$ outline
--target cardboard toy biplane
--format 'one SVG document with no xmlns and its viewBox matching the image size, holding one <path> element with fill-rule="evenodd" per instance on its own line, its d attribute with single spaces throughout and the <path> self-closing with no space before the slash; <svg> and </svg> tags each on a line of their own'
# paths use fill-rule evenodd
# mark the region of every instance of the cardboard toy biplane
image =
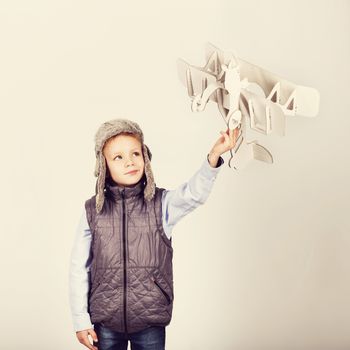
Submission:
<svg viewBox="0 0 350 350">
<path fill-rule="evenodd" d="M 193 112 L 199 112 L 204 110 L 209 100 L 216 103 L 227 127 L 231 129 L 239 128 L 239 134 L 234 148 L 230 150 L 231 156 L 227 165 L 237 170 L 244 167 L 250 160 L 254 159 L 273 164 L 273 158 L 270 152 L 256 140 L 246 141 L 246 129 L 248 124 L 252 130 L 265 135 L 273 133 L 281 136 L 285 135 L 286 116 L 297 116 L 313 117 L 317 115 L 319 106 L 319 94 L 316 89 L 295 84 L 268 71 L 243 60 L 230 52 L 224 52 L 207 42 L 205 56 L 207 62 L 204 67 L 193 66 L 181 59 L 177 61 L 178 74 L 181 81 L 187 88 L 188 94 L 192 101 L 191 108 Z"/>
</svg>

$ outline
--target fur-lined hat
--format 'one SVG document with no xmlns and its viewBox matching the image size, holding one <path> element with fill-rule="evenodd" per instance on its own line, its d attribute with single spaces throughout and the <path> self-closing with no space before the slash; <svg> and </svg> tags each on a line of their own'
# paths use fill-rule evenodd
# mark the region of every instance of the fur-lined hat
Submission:
<svg viewBox="0 0 350 350">
<path fill-rule="evenodd" d="M 96 191 L 96 212 L 98 213 L 102 210 L 105 198 L 105 187 L 107 163 L 102 151 L 105 144 L 108 139 L 121 133 L 125 132 L 139 135 L 141 141 L 141 145 L 144 161 L 144 174 L 146 178 L 146 185 L 144 189 L 144 200 L 150 201 L 153 197 L 155 193 L 155 184 L 150 162 L 152 155 L 148 147 L 144 142 L 144 136 L 141 129 L 137 123 L 127 119 L 119 119 L 121 118 L 104 122 L 99 128 L 95 136 L 95 144 L 96 164 L 94 174 L 97 177 L 95 193 Z"/>
</svg>

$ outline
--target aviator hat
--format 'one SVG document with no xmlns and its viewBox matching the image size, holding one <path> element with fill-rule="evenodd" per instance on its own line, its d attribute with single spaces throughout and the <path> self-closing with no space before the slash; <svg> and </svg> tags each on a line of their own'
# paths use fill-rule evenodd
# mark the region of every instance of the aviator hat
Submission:
<svg viewBox="0 0 350 350">
<path fill-rule="evenodd" d="M 96 164 L 94 174 L 97 177 L 95 193 L 96 191 L 96 212 L 98 213 L 102 210 L 105 198 L 105 187 L 107 164 L 102 151 L 104 146 L 108 139 L 121 133 L 125 132 L 139 135 L 144 161 L 144 175 L 146 178 L 146 185 L 144 189 L 144 200 L 150 201 L 153 197 L 155 193 L 155 184 L 150 162 L 152 155 L 148 147 L 144 142 L 144 136 L 141 129 L 137 123 L 127 119 L 114 119 L 103 123 L 99 128 L 95 136 L 95 146 Z"/>
</svg>

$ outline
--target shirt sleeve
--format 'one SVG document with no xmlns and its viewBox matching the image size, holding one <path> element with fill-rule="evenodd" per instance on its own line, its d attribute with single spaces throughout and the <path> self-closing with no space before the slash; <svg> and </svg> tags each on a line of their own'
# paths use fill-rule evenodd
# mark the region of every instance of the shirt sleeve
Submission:
<svg viewBox="0 0 350 350">
<path fill-rule="evenodd" d="M 88 298 L 90 274 L 91 256 L 90 247 L 91 249 L 91 232 L 87 220 L 85 207 L 84 209 L 77 228 L 73 246 L 71 252 L 69 274 L 69 299 L 74 330 L 79 331 L 92 328 L 90 317 L 88 311 Z"/>
<path fill-rule="evenodd" d="M 207 154 L 206 158 L 202 163 L 200 167 L 192 177 L 177 188 L 173 190 L 164 190 L 162 196 L 162 217 L 164 231 L 169 239 L 173 228 L 179 220 L 192 211 L 200 205 L 205 203 L 212 189 L 215 180 L 224 162 L 223 158 L 220 156 L 217 164 L 215 168 L 210 165 Z"/>
</svg>

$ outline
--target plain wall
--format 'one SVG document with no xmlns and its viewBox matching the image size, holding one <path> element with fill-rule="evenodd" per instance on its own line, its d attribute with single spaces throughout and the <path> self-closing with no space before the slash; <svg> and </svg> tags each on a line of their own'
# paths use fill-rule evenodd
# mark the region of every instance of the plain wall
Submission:
<svg viewBox="0 0 350 350">
<path fill-rule="evenodd" d="M 157 186 L 173 190 L 192 176 L 198 169 L 225 126 L 216 106 L 211 101 L 203 113 L 192 113 L 186 90 L 178 78 L 176 60 L 180 57 L 197 66 L 205 66 L 204 49 L 207 40 L 225 51 L 234 51 L 239 57 L 298 84 L 317 88 L 321 95 L 319 115 L 315 118 L 287 117 L 286 137 L 251 134 L 274 155 L 274 165 L 253 160 L 245 169 L 238 172 L 228 167 L 229 152 L 223 155 L 225 161 L 206 203 L 184 218 L 173 230 L 174 264 L 174 308 L 172 322 L 166 329 L 167 350 L 256 350 L 327 350 L 350 349 L 350 299 L 349 177 L 349 119 L 350 1 L 173 1 L 52 1 L 1 1 L 0 10 L 1 60 L 0 71 L 1 159 L 1 226 L 1 350 L 83 349 L 74 332 L 68 302 L 68 272 L 71 247 L 85 200 L 95 193 L 93 136 L 101 123 L 112 118 L 124 117 L 137 121 L 145 133 L 145 141 L 153 153 L 152 166 Z"/>
</svg>

